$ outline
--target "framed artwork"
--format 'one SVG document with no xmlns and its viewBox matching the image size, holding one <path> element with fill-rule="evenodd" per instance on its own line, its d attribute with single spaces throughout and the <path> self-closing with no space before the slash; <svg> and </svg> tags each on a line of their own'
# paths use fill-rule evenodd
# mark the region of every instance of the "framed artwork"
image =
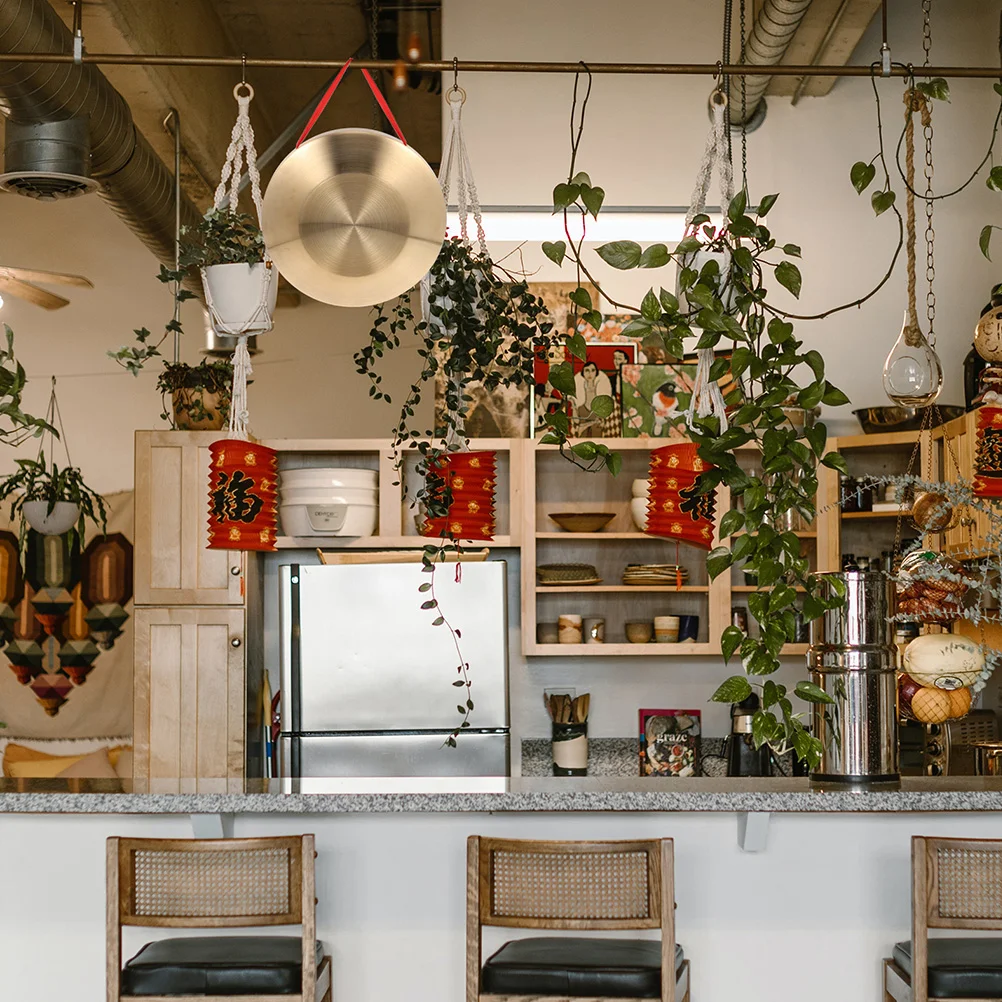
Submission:
<svg viewBox="0 0 1002 1002">
<path fill-rule="evenodd" d="M 688 409 L 697 369 L 696 355 L 687 355 L 683 360 L 674 362 L 652 362 L 624 365 L 621 373 L 622 437 L 675 438 L 684 436 L 673 424 Z M 739 385 L 728 369 L 717 381 L 729 409 L 740 405 L 742 397 Z M 715 352 L 716 358 L 730 358 L 730 351 Z"/>
<path fill-rule="evenodd" d="M 538 350 L 534 364 L 534 434 L 545 430 L 545 415 L 566 405 L 563 395 L 549 383 L 549 366 L 563 362 L 571 362 L 575 376 L 575 393 L 569 398 L 570 410 L 570 433 L 572 437 L 620 437 L 623 423 L 621 406 L 622 376 L 621 371 L 624 366 L 637 363 L 640 353 L 636 341 L 594 341 L 586 343 L 586 356 L 583 360 L 572 355 L 566 347 L 561 346 L 558 353 L 547 353 L 545 349 Z M 605 417 L 598 417 L 591 412 L 591 401 L 597 396 L 610 395 L 614 401 L 613 413 Z"/>
<path fill-rule="evenodd" d="M 639 760 L 641 776 L 692 777 L 698 775 L 700 754 L 701 714 L 700 710 L 674 709 L 640 709 L 639 714 Z"/>
</svg>

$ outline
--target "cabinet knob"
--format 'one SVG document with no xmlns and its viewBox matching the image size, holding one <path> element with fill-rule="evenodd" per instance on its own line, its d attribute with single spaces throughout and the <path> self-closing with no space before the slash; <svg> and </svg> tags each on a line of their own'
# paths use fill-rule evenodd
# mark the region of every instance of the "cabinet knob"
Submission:
<svg viewBox="0 0 1002 1002">
<path fill-rule="evenodd" d="M 229 569 L 232 576 L 239 576 L 241 572 L 241 568 L 238 566 L 234 566 Z"/>
<path fill-rule="evenodd" d="M 237 648 L 241 647 L 241 639 L 238 637 L 233 637 L 230 642 L 232 647 Z"/>
</svg>

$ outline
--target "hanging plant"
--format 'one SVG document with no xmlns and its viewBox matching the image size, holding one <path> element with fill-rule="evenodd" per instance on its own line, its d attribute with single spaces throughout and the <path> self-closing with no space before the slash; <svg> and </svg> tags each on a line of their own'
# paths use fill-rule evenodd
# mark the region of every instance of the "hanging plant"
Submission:
<svg viewBox="0 0 1002 1002">
<path fill-rule="evenodd" d="M 161 418 L 171 421 L 173 427 L 179 430 L 218 430 L 224 427 L 230 414 L 233 367 L 229 360 L 203 360 L 198 366 L 191 366 L 185 363 L 165 363 L 157 378 L 157 388 L 161 393 L 163 408 Z M 171 403 L 168 409 L 167 394 L 171 395 Z"/>
</svg>

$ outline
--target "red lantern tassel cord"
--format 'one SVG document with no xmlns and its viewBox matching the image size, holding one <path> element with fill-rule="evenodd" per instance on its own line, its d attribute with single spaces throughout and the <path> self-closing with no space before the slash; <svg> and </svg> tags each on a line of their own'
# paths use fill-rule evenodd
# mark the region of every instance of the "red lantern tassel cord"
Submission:
<svg viewBox="0 0 1002 1002">
<path fill-rule="evenodd" d="M 676 539 L 708 550 L 712 548 L 715 508 L 715 491 L 703 494 L 699 493 L 699 480 L 711 467 L 698 457 L 696 445 L 690 443 L 681 443 L 656 449 L 651 452 L 649 472 L 648 515 L 645 531 L 649 535 Z"/>
<path fill-rule="evenodd" d="M 490 451 L 449 453 L 438 460 L 434 478 L 442 482 L 437 488 L 440 493 L 447 487 L 451 491 L 452 499 L 447 516 L 426 519 L 421 528 L 421 536 L 446 538 L 454 541 L 465 539 L 491 541 L 496 531 L 495 512 L 496 452 Z"/>
<path fill-rule="evenodd" d="M 277 453 L 270 448 L 236 439 L 225 439 L 210 445 L 211 461 L 209 491 L 209 548 L 218 549 L 272 551 L 276 549 L 277 529 Z"/>
</svg>

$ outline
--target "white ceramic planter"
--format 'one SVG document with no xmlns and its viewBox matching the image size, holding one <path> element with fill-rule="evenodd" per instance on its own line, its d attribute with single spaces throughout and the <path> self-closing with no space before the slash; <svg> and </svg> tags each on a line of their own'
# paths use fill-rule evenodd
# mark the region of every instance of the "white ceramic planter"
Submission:
<svg viewBox="0 0 1002 1002">
<path fill-rule="evenodd" d="M 717 262 L 721 275 L 726 275 L 729 265 L 730 255 L 723 251 L 715 251 L 697 250 L 683 257 L 683 262 L 685 266 L 694 270 L 699 273 L 710 260 Z M 730 309 L 733 305 L 735 291 L 728 281 L 720 290 L 720 297 L 725 309 Z M 680 311 L 685 312 L 690 309 L 687 299 L 677 284 L 676 293 L 680 306 Z"/>
<path fill-rule="evenodd" d="M 75 525 L 80 515 L 80 507 L 74 503 L 64 501 L 56 502 L 52 513 L 48 513 L 49 503 L 45 501 L 26 501 L 23 506 L 24 517 L 30 527 L 41 534 L 51 536 L 62 535 Z"/>
<path fill-rule="evenodd" d="M 216 335 L 232 337 L 262 333 L 271 330 L 273 324 L 272 317 L 277 303 L 278 271 L 274 265 L 261 264 L 232 263 L 208 266 L 202 270 L 202 277 L 208 299 L 211 303 L 210 319 Z M 266 313 L 259 309 L 263 301 L 266 307 Z"/>
</svg>

